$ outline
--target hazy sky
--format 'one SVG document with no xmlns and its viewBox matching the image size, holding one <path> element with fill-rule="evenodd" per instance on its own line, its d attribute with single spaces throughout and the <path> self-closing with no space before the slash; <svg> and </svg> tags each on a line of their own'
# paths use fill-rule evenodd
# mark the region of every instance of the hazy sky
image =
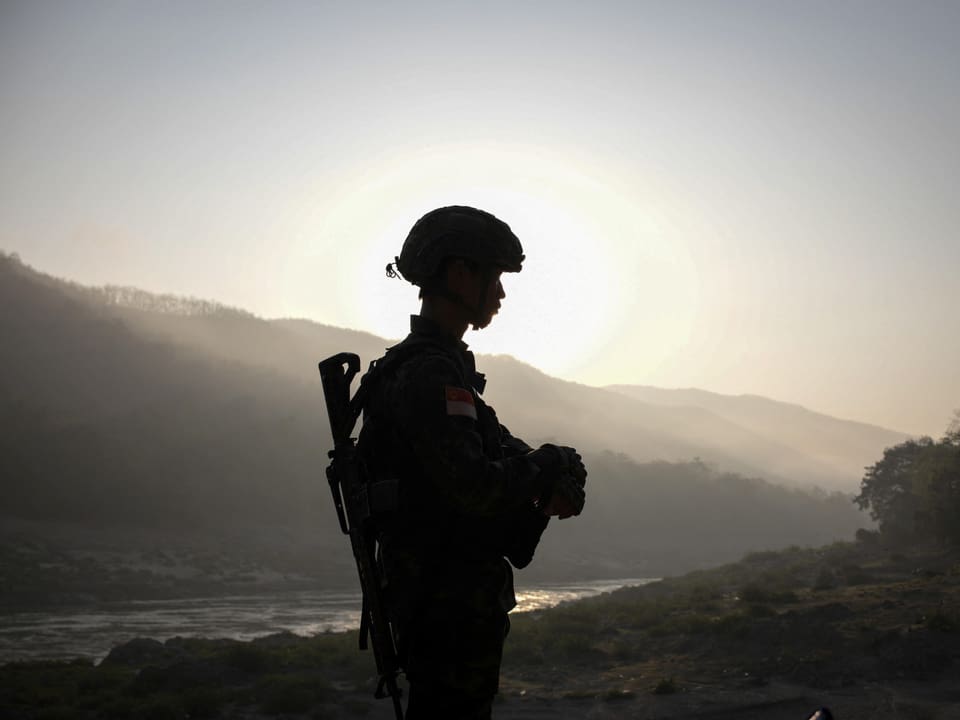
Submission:
<svg viewBox="0 0 960 720">
<path fill-rule="evenodd" d="M 91 284 L 113 283 L 220 300 L 268 317 L 294 315 L 400 338 L 417 303 L 415 289 L 382 273 L 417 216 L 439 204 L 475 204 L 502 216 L 520 235 L 529 259 L 521 276 L 508 276 L 503 312 L 489 329 L 466 338 L 478 351 L 510 353 L 557 376 L 593 384 L 634 383 L 765 395 L 910 432 L 940 435 L 960 401 L 960 41 L 960 2 L 541 2 L 478 3 L 170 2 L 0 2 L 0 247 L 41 270 Z"/>
</svg>

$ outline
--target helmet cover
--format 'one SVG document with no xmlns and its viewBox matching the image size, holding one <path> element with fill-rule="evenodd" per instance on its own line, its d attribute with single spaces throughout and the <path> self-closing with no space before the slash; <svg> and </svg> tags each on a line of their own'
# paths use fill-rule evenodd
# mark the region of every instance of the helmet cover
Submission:
<svg viewBox="0 0 960 720">
<path fill-rule="evenodd" d="M 415 285 L 421 285 L 437 274 L 444 259 L 452 257 L 462 258 L 482 266 L 492 266 L 504 272 L 519 272 L 525 258 L 520 241 L 507 224 L 487 212 L 467 206 L 447 206 L 430 211 L 416 222 L 407 237 L 396 262 L 397 269 L 406 280 Z"/>
</svg>

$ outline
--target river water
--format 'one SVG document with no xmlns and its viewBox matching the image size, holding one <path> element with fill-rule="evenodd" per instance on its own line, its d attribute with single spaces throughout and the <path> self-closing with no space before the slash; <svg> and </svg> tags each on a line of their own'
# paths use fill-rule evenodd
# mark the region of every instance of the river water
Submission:
<svg viewBox="0 0 960 720">
<path fill-rule="evenodd" d="M 52 611 L 0 614 L 0 663 L 21 660 L 87 658 L 102 659 L 112 647 L 137 637 L 148 637 L 163 641 L 176 636 L 222 638 L 245 640 L 283 631 L 305 636 L 326 631 L 341 631 L 359 626 L 360 596 L 358 592 L 320 591 L 166 600 L 120 602 Z M 560 584 L 543 584 L 517 588 L 518 607 L 513 612 L 530 611 L 608 592 L 621 587 L 646 584 L 654 579 L 628 578 Z"/>
</svg>

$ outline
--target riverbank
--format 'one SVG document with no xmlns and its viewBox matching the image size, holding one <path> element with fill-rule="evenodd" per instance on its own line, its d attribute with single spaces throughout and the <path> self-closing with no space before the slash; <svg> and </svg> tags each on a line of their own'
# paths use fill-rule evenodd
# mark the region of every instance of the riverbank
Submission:
<svg viewBox="0 0 960 720">
<path fill-rule="evenodd" d="M 800 720 L 821 703 L 832 706 L 839 720 L 946 720 L 957 717 L 960 690 L 960 553 L 930 547 L 895 551 L 869 544 L 836 544 L 823 548 L 752 554 L 740 562 L 515 617 L 507 646 L 496 718 L 686 718 Z M 373 699 L 372 657 L 357 651 L 355 632 L 301 638 L 286 634 L 251 641 L 176 639 L 162 643 L 141 639 L 119 647 L 98 667 L 89 662 L 9 664 L 0 668 L 0 715 L 13 718 L 228 717 L 262 718 L 391 717 L 389 703 Z"/>
<path fill-rule="evenodd" d="M 361 597 L 358 589 L 303 589 L 292 587 L 254 594 L 220 595 L 185 598 L 87 603 L 69 607 L 47 606 L 21 611 L 0 613 L 0 662 L 86 658 L 96 662 L 104 658 L 114 646 L 138 637 L 149 637 L 163 641 L 175 637 L 207 637 L 248 640 L 285 631 L 304 637 L 326 632 L 342 632 L 359 627 Z M 522 585 L 517 588 L 518 612 L 533 611 L 596 595 L 629 585 L 640 585 L 653 580 L 624 578 L 610 580 Z"/>
</svg>

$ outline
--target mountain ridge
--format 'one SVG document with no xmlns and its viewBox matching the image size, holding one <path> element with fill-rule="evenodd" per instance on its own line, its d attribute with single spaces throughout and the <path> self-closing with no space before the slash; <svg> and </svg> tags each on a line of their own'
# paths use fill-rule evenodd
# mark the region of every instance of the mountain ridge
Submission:
<svg viewBox="0 0 960 720">
<path fill-rule="evenodd" d="M 754 394 L 729 396 L 697 388 L 671 390 L 640 385 L 593 386 L 552 376 L 508 354 L 480 355 L 477 366 L 490 378 L 486 397 L 513 431 L 529 439 L 556 438 L 595 449 L 624 452 L 639 461 L 701 459 L 722 469 L 767 478 L 788 485 L 851 491 L 857 488 L 864 467 L 881 455 L 884 448 L 907 439 L 909 435 L 859 421 L 843 420 L 794 404 Z M 40 273 L 15 258 L 9 258 L 18 269 L 49 287 L 61 289 L 99 311 L 123 321 L 133 332 L 152 342 L 165 342 L 225 362 L 243 364 L 285 374 L 302 382 L 317 384 L 317 361 L 344 350 L 358 353 L 363 367 L 395 342 L 360 330 L 327 325 L 303 318 L 267 319 L 214 301 L 155 294 L 126 287 L 91 288 Z"/>
<path fill-rule="evenodd" d="M 799 405 L 752 394 L 742 395 L 727 395 L 694 388 L 672 390 L 638 385 L 613 385 L 611 389 L 644 401 L 670 407 L 694 406 L 706 409 L 763 437 L 771 437 L 770 427 L 776 425 L 778 438 L 783 438 L 794 445 L 801 444 L 815 447 L 811 454 L 827 466 L 836 468 L 840 463 L 849 462 L 851 454 L 859 457 L 861 467 L 866 467 L 876 460 L 876 440 L 881 439 L 885 448 L 907 440 L 908 435 L 879 426 L 854 420 L 840 419 Z"/>
<path fill-rule="evenodd" d="M 240 534 L 262 555 L 274 545 L 313 573 L 318 569 L 304 557 L 324 558 L 322 567 L 346 581 L 354 571 L 334 514 L 323 472 L 331 442 L 315 365 L 318 359 L 350 348 L 374 357 L 383 353 L 384 339 L 350 330 L 332 330 L 299 321 L 274 322 L 218 309 L 203 313 L 171 314 L 105 305 L 67 284 L 42 279 L 8 259 L 0 258 L 0 335 L 6 340 L 0 359 L 0 485 L 6 501 L 0 516 L 0 534 L 9 533 L 17 517 L 35 527 L 75 524 L 99 528 L 122 546 L 130 530 L 149 530 L 175 538 L 201 534 L 197 547 Z M 760 441 L 748 432 L 701 409 L 661 408 L 606 390 L 558 380 L 512 358 L 492 355 L 481 359 L 491 381 L 486 397 L 514 432 L 534 445 L 548 441 L 577 444 L 590 470 L 588 513 L 546 534 L 532 573 L 551 578 L 634 577 L 728 560 L 748 550 L 845 538 L 866 521 L 846 496 L 800 492 L 761 479 L 791 481 L 763 468 L 764 453 L 739 458 L 725 442 L 734 436 L 748 450 Z M 78 533 L 50 526 L 41 536 L 64 535 L 66 547 L 78 547 Z M 729 436 L 704 443 L 698 436 L 719 428 Z M 768 440 L 762 451 L 783 458 L 787 451 Z M 276 527 L 287 528 L 287 539 L 276 538 Z M 802 466 L 808 479 L 815 465 Z"/>
<path fill-rule="evenodd" d="M 618 392 L 635 390 L 660 394 L 683 394 L 688 393 L 711 398 L 719 398 L 740 401 L 758 401 L 811 414 L 823 419 L 845 424 L 850 424 L 876 430 L 914 437 L 919 437 L 917 435 L 886 427 L 875 423 L 849 418 L 843 418 L 808 407 L 798 402 L 786 401 L 754 393 L 724 393 L 690 386 L 686 387 L 668 388 L 631 383 L 618 383 L 600 386 Z"/>
</svg>

